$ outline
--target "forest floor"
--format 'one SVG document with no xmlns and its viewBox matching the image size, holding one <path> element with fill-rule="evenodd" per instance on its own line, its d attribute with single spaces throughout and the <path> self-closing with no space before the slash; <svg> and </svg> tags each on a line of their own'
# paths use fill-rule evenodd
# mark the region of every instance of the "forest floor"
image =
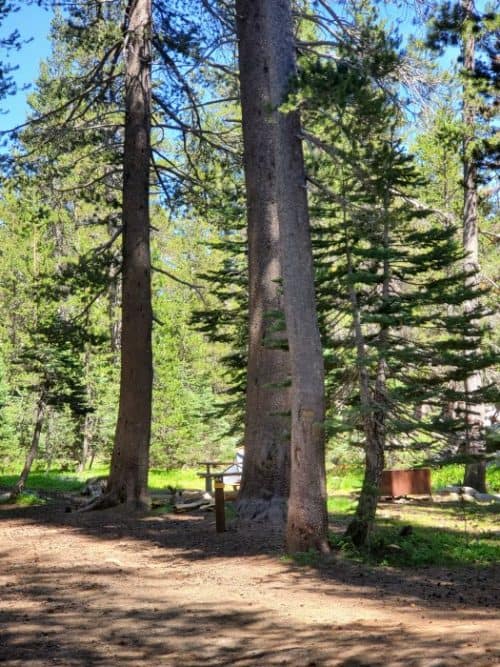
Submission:
<svg viewBox="0 0 500 667">
<path fill-rule="evenodd" d="M 492 667 L 500 664 L 499 565 L 403 568 L 355 563 L 336 551 L 329 561 L 301 566 L 282 557 L 281 545 L 263 530 L 252 533 L 215 533 L 213 514 L 204 512 L 178 515 L 153 513 L 133 518 L 118 510 L 84 513 L 66 513 L 64 498 L 46 504 L 26 507 L 0 505 L 0 662 L 7 667 L 60 666 L 211 666 L 382 667 Z"/>
</svg>

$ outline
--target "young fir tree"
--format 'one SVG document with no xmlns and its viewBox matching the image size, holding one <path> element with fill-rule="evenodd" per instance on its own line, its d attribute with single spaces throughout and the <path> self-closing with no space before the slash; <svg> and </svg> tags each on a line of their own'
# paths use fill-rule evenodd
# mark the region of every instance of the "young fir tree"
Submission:
<svg viewBox="0 0 500 667">
<path fill-rule="evenodd" d="M 88 329 L 80 327 L 67 319 L 67 313 L 55 312 L 50 316 L 46 312 L 39 322 L 28 347 L 20 351 L 18 361 L 23 367 L 28 376 L 33 378 L 34 383 L 32 387 L 37 396 L 33 433 L 23 469 L 18 480 L 10 493 L 14 498 L 23 490 L 33 463 L 38 453 L 41 432 L 45 424 L 49 408 L 59 411 L 67 406 L 75 420 L 88 413 L 91 409 L 88 403 L 85 381 L 84 350 L 86 344 L 96 344 L 96 340 L 90 335 Z M 45 300 L 44 308 L 48 307 Z"/>
<path fill-rule="evenodd" d="M 22 307 L 12 317 L 12 356 L 38 326 L 32 317 L 20 317 L 37 284 L 37 295 L 41 300 L 40 311 L 53 310 L 53 301 L 59 299 L 67 326 L 87 327 L 90 338 L 98 328 L 100 337 L 113 328 L 114 314 L 106 304 L 112 302 L 113 282 L 107 299 L 109 279 L 118 275 L 119 262 L 113 247 L 119 232 L 119 202 L 116 195 L 116 169 L 120 130 L 115 106 L 110 103 L 113 95 L 110 91 L 107 109 L 105 100 L 93 99 L 92 108 L 71 109 L 71 105 L 82 101 L 78 86 L 80 73 L 96 66 L 96 54 L 78 40 L 79 30 L 56 13 L 52 26 L 53 53 L 49 59 L 41 64 L 35 91 L 30 97 L 30 115 L 27 125 L 15 134 L 18 140 L 13 173 L 6 185 L 9 192 L 3 213 L 8 221 L 4 233 L 24 252 L 23 230 L 31 235 L 31 264 L 23 271 L 27 292 L 23 295 L 18 286 L 11 284 L 9 299 L 21 299 Z M 106 352 L 85 344 L 85 382 L 88 401 L 99 407 L 91 413 L 74 415 L 75 424 L 59 418 L 58 411 L 46 412 L 51 435 L 46 454 L 48 462 L 59 454 L 82 466 L 85 462 L 85 451 L 79 451 L 80 444 L 89 447 L 92 432 L 93 446 L 106 439 L 100 427 L 113 412 L 109 401 L 115 382 L 112 372 L 103 373 L 103 367 L 109 365 Z M 110 38 L 110 33 L 105 37 L 96 30 L 93 42 L 94 47 Z M 60 436 L 58 422 L 72 432 Z M 66 444 L 61 452 L 52 444 L 59 441 Z M 44 281 L 43 290 L 37 282 L 42 276 Z M 17 216 L 16 225 L 11 221 Z M 18 373 L 13 369 L 12 378 Z"/>
<path fill-rule="evenodd" d="M 427 181 L 426 187 L 419 195 L 420 200 L 435 211 L 445 226 L 453 225 L 460 229 L 463 211 L 463 192 L 462 163 L 460 159 L 462 140 L 462 125 L 451 96 L 436 109 L 429 109 L 424 118 L 424 129 L 416 138 L 413 147 L 416 157 L 419 171 Z M 482 297 L 483 305 L 492 311 L 488 319 L 491 329 L 487 336 L 487 343 L 498 347 L 498 313 L 495 314 L 498 292 L 497 234 L 498 216 L 493 184 L 487 181 L 478 189 L 478 210 L 480 234 L 480 245 L 481 269 L 479 278 L 480 284 L 489 288 L 491 292 Z M 482 372 L 482 381 L 488 384 L 498 381 L 498 371 L 494 367 Z M 455 447 L 451 447 L 448 455 L 457 456 L 464 443 L 458 436 Z M 450 402 L 449 409 L 450 414 L 463 409 L 462 405 Z"/>
<path fill-rule="evenodd" d="M 463 400 L 465 392 L 450 389 L 450 381 L 465 378 L 472 368 L 480 369 L 491 363 L 491 357 L 478 353 L 482 334 L 480 319 L 483 313 L 479 307 L 459 315 L 448 314 L 448 304 L 462 304 L 478 296 L 478 290 L 463 283 L 456 270 L 462 254 L 454 241 L 454 232 L 429 216 L 430 212 L 412 204 L 414 193 L 423 184 L 397 136 L 398 111 L 384 86 L 375 85 L 394 70 L 398 60 L 393 45 L 376 25 L 367 24 L 364 35 L 370 45 L 362 59 L 351 52 L 342 52 L 338 62 L 319 61 L 303 67 L 296 97 L 313 132 L 305 134 L 312 148 L 310 179 L 315 188 L 314 207 L 320 306 L 325 344 L 330 351 L 328 384 L 333 400 L 341 394 L 345 407 L 331 425 L 333 433 L 345 430 L 361 430 L 365 452 L 365 476 L 356 514 L 346 532 L 357 545 L 366 544 L 374 523 L 385 450 L 413 442 L 419 432 L 422 446 L 429 445 L 431 440 L 466 426 L 462 420 L 449 421 L 443 408 L 448 400 Z M 428 406 L 425 416 L 417 407 Z"/>
<path fill-rule="evenodd" d="M 460 48 L 462 93 L 461 97 L 463 188 L 463 227 L 464 269 L 466 286 L 476 287 L 480 281 L 479 238 L 479 187 L 492 165 L 496 164 L 498 155 L 498 138 L 495 123 L 498 107 L 498 101 L 495 90 L 498 86 L 498 30 L 500 18 L 493 8 L 488 6 L 481 12 L 473 0 L 461 0 L 457 2 L 443 4 L 432 20 L 428 37 L 428 45 L 441 53 L 449 45 Z M 479 455 L 484 449 L 484 406 L 476 400 L 481 391 L 483 380 L 480 371 L 475 371 L 465 378 L 465 388 L 466 396 L 464 405 L 467 421 L 464 449 L 466 454 Z M 485 460 L 466 465 L 464 484 L 485 492 Z M 463 303 L 464 310 L 472 312 L 479 305 L 473 299 Z"/>
</svg>

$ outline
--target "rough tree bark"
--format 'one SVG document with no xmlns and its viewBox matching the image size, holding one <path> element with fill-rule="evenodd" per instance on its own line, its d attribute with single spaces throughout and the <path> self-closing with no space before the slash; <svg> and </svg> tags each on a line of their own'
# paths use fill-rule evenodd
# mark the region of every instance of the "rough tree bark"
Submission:
<svg viewBox="0 0 500 667">
<path fill-rule="evenodd" d="M 303 157 L 300 136 L 300 119 L 297 112 L 285 113 L 278 110 L 286 97 L 291 79 L 296 71 L 295 47 L 291 6 L 288 0 L 237 1 L 242 89 L 246 88 L 246 95 L 242 97 L 242 106 L 262 88 L 266 90 L 267 108 L 253 108 L 253 114 L 269 114 L 273 127 L 273 152 L 271 165 L 259 163 L 253 168 L 264 170 L 270 166 L 276 182 L 275 208 L 279 223 L 279 242 L 292 381 L 291 392 L 291 473 L 286 536 L 287 548 L 291 553 L 312 549 L 328 552 L 324 444 L 324 375 L 322 351 L 316 313 L 313 266 Z M 246 59 L 258 56 L 258 66 L 251 78 Z M 246 169 L 251 160 L 258 160 L 258 154 L 246 153 Z M 249 199 L 250 209 L 254 203 Z"/>
<path fill-rule="evenodd" d="M 464 267 L 466 274 L 471 271 L 479 271 L 478 189 L 478 168 L 472 149 L 475 133 L 476 111 L 472 93 L 468 89 L 471 83 L 466 80 L 463 91 L 463 121 L 465 132 L 463 143 L 463 168 L 464 190 L 463 227 L 463 243 L 465 254 Z M 480 372 L 476 371 L 467 377 L 465 381 L 466 404 L 465 406 L 467 423 L 465 449 L 466 454 L 478 454 L 481 448 L 484 417 L 484 406 L 467 400 L 482 388 L 482 380 Z M 464 13 L 463 66 L 466 77 L 473 77 L 475 69 L 475 38 L 472 29 L 474 6 L 473 0 L 462 0 L 461 5 Z M 481 492 L 486 492 L 485 461 L 466 465 L 464 485 L 473 487 Z M 466 277 L 466 287 L 476 287 L 478 282 L 478 274 Z M 468 311 L 474 310 L 478 305 L 476 301 L 470 301 L 464 306 Z"/>
<path fill-rule="evenodd" d="M 286 340 L 286 333 L 273 331 L 277 320 L 271 315 L 283 312 L 277 195 L 276 153 L 280 148 L 277 142 L 276 126 L 277 109 L 272 107 L 266 39 L 266 31 L 262 29 L 262 2 L 236 1 L 239 52 L 248 228 L 249 308 L 249 334 L 245 433 L 245 454 L 241 487 L 237 504 L 239 523 L 261 521 L 282 531 L 285 525 L 289 490 L 290 410 L 290 366 L 288 349 L 280 349 Z"/>
<path fill-rule="evenodd" d="M 367 380 L 362 378 L 360 383 L 361 407 L 364 412 L 363 423 L 365 458 L 365 466 L 363 482 L 355 514 L 347 527 L 346 534 L 357 547 L 363 546 L 368 543 L 374 526 L 379 497 L 380 482 L 384 466 L 385 454 L 385 427 L 386 417 L 385 410 L 373 407 L 379 403 L 383 405 L 385 394 L 385 361 L 379 360 L 373 400 L 371 400 Z"/>
<path fill-rule="evenodd" d="M 152 348 L 151 344 L 152 326 L 149 194 L 151 82 L 151 0 L 129 0 L 125 41 L 125 132 L 123 162 L 123 268 L 122 291 L 121 365 L 119 411 L 107 491 L 98 506 L 124 503 L 138 509 L 149 506 L 147 485 L 151 421 L 152 377 Z"/>
</svg>

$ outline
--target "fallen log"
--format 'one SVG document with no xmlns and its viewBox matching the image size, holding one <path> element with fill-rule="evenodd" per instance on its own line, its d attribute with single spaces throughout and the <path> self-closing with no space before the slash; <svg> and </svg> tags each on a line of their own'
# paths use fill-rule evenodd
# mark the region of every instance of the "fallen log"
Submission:
<svg viewBox="0 0 500 667">
<path fill-rule="evenodd" d="M 182 512 L 200 508 L 207 508 L 215 504 L 213 498 L 199 498 L 201 499 L 189 502 L 177 503 L 174 506 L 174 512 Z"/>
</svg>

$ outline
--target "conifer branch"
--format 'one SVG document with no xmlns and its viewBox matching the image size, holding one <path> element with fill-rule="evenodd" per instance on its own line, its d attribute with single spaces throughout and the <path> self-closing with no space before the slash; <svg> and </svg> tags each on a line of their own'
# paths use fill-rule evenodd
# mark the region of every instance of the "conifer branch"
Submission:
<svg viewBox="0 0 500 667">
<path fill-rule="evenodd" d="M 58 193 L 62 193 L 77 192 L 82 189 L 87 189 L 94 185 L 103 181 L 109 176 L 115 174 L 121 173 L 121 170 L 115 170 L 111 171 L 107 171 L 99 176 L 85 183 L 75 186 L 68 188 L 59 188 L 52 186 L 53 190 Z"/>
<path fill-rule="evenodd" d="M 114 232 L 109 240 L 99 246 L 91 249 L 90 253 L 98 255 L 109 249 L 114 243 L 122 234 L 123 230 L 123 226 L 119 226 Z"/>
<path fill-rule="evenodd" d="M 152 270 L 168 277 L 178 283 L 188 287 L 194 290 L 205 305 L 206 305 L 206 301 L 201 291 L 201 290 L 205 289 L 204 286 L 198 285 L 195 284 L 180 278 L 174 274 L 166 270 L 155 266 L 151 266 Z"/>
<path fill-rule="evenodd" d="M 428 211 L 428 212 L 436 215 L 442 219 L 448 224 L 454 226 L 458 226 L 458 222 L 453 214 L 434 207 L 431 207 L 424 203 L 404 193 L 397 189 L 391 188 L 391 193 L 400 197 L 406 202 L 412 205 L 416 209 L 422 211 Z"/>
<path fill-rule="evenodd" d="M 75 322 L 87 315 L 92 307 L 103 294 L 105 294 L 108 289 L 110 283 L 114 282 L 118 276 L 122 273 L 123 268 L 121 265 L 113 275 L 109 276 L 109 281 L 104 288 L 98 291 L 85 306 L 74 318 Z"/>
</svg>

